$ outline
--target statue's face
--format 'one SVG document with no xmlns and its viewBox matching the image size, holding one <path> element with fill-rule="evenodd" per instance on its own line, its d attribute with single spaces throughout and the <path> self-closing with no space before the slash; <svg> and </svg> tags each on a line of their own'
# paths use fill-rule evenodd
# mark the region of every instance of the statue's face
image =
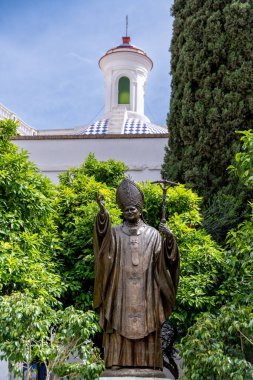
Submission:
<svg viewBox="0 0 253 380">
<path fill-rule="evenodd" d="M 137 222 L 140 218 L 141 213 L 140 212 L 136 206 L 130 205 L 131 206 L 126 206 L 124 210 L 123 211 L 123 215 L 125 219 L 126 220 L 131 223 L 133 223 Z"/>
</svg>

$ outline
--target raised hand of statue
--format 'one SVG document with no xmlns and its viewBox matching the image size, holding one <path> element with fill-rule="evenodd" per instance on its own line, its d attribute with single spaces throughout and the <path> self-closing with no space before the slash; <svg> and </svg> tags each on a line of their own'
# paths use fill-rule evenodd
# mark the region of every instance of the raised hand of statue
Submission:
<svg viewBox="0 0 253 380">
<path fill-rule="evenodd" d="M 98 193 L 96 197 L 96 200 L 100 208 L 100 212 L 103 214 L 105 213 L 106 209 L 104 205 L 104 196 Z"/>
<path fill-rule="evenodd" d="M 172 237 L 174 236 L 172 231 L 168 226 L 167 227 L 165 223 L 161 222 L 159 225 L 158 229 L 160 233 L 164 234 L 167 237 Z"/>
</svg>

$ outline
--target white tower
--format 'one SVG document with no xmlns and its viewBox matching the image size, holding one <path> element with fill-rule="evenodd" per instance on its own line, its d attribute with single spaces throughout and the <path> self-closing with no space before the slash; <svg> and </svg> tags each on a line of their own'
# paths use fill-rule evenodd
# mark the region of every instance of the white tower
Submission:
<svg viewBox="0 0 253 380">
<path fill-rule="evenodd" d="M 161 134 L 167 134 L 167 128 L 153 124 L 144 114 L 144 102 L 145 86 L 148 75 L 153 66 L 153 62 L 144 51 L 130 44 L 130 37 L 126 36 L 122 38 L 122 44 L 107 51 L 99 60 L 99 66 L 103 73 L 105 84 L 105 113 L 101 118 L 92 124 L 84 128 L 78 129 L 78 134 L 100 135 L 109 134 L 130 134 L 134 135 Z"/>
<path fill-rule="evenodd" d="M 105 55 L 99 60 L 99 66 L 103 72 L 105 83 L 105 114 L 103 118 L 108 120 L 108 133 L 113 134 L 119 134 L 124 133 L 124 128 L 127 120 L 138 120 L 143 123 L 150 123 L 150 121 L 144 114 L 144 103 L 145 85 L 147 77 L 153 66 L 153 62 L 144 51 L 130 44 L 130 37 L 123 37 L 123 43 L 120 45 L 107 51 Z"/>
</svg>

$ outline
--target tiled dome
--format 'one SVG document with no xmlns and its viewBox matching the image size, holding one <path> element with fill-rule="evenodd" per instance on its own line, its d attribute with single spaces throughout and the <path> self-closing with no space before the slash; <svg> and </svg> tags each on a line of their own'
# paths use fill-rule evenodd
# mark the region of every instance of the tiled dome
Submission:
<svg viewBox="0 0 253 380">
<path fill-rule="evenodd" d="M 85 128 L 84 128 L 77 134 L 95 135 L 102 135 L 107 134 L 108 126 L 108 119 L 102 119 L 98 121 Z"/>
<path fill-rule="evenodd" d="M 137 134 L 167 134 L 168 132 L 166 128 L 150 123 L 144 122 L 139 119 L 135 118 L 127 118 L 124 124 L 124 129 L 123 134 L 128 134 L 126 135 L 132 134 L 136 135 Z M 102 119 L 86 127 L 84 127 L 78 130 L 76 133 L 82 135 L 104 135 L 108 133 L 109 119 Z"/>
<path fill-rule="evenodd" d="M 146 123 L 140 120 L 141 119 L 132 118 L 128 118 L 125 123 L 124 128 L 124 134 L 154 134 L 167 133 L 166 129 L 160 126 L 155 125 L 151 123 Z"/>
</svg>

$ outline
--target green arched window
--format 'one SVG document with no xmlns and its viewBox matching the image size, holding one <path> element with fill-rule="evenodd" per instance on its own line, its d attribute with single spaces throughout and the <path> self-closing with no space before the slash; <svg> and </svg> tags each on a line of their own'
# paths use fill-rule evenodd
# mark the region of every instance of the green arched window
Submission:
<svg viewBox="0 0 253 380">
<path fill-rule="evenodd" d="M 130 81 L 128 77 L 122 77 L 119 79 L 118 86 L 118 104 L 130 104 Z"/>
</svg>

